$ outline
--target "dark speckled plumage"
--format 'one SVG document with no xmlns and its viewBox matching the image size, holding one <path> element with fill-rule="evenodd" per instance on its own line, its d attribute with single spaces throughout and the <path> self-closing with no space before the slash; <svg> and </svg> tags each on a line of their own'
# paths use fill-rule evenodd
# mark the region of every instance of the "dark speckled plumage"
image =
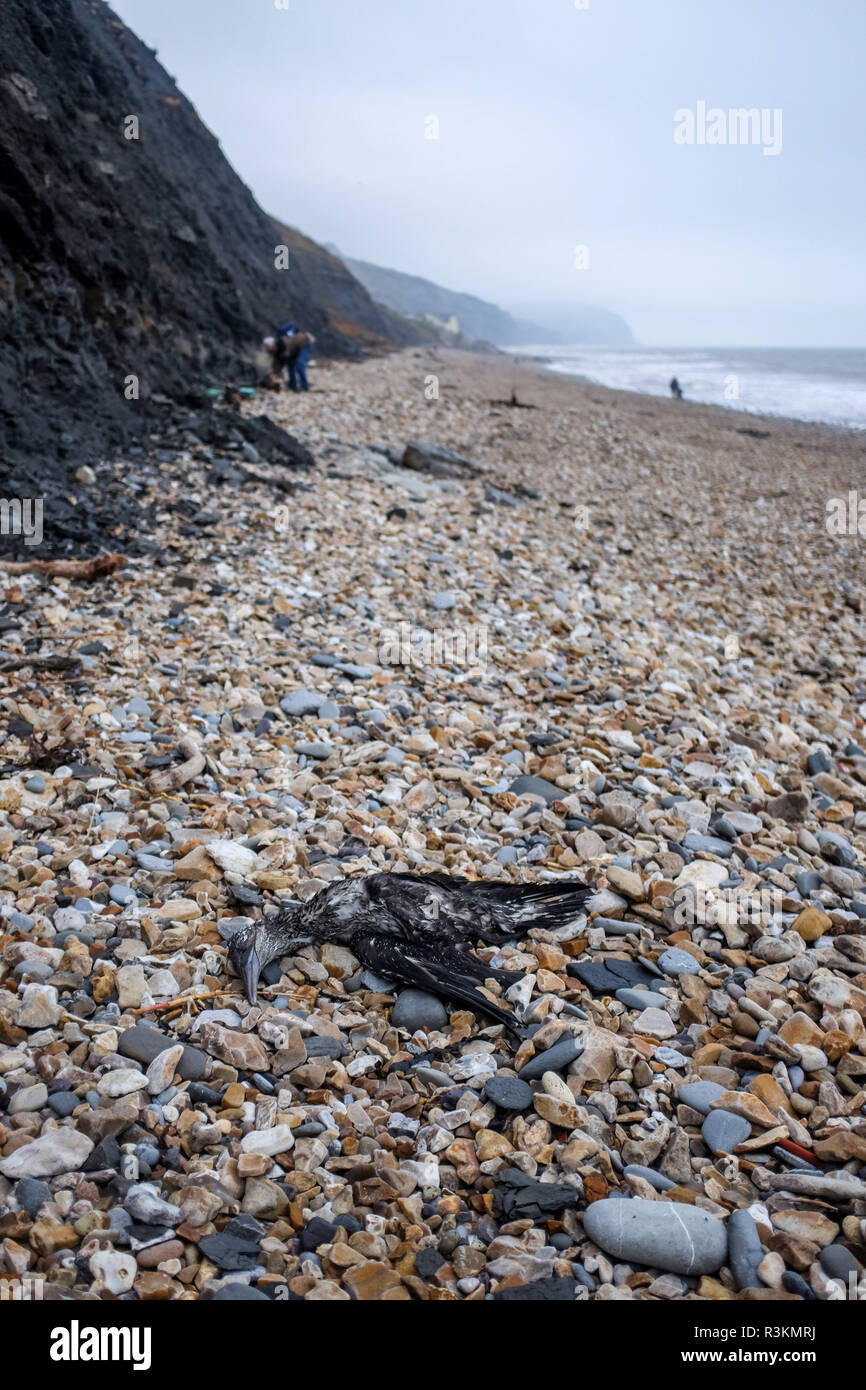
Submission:
<svg viewBox="0 0 866 1390">
<path fill-rule="evenodd" d="M 259 974 L 268 962 L 314 944 L 332 940 L 349 947 L 365 966 L 390 978 L 465 1002 L 514 1029 L 515 1017 L 492 1004 L 477 988 L 491 977 L 507 985 L 520 978 L 516 973 L 493 968 L 472 953 L 470 946 L 479 941 L 495 945 L 524 935 L 532 927 L 553 929 L 577 918 L 591 889 L 574 880 L 560 885 L 470 881 L 440 873 L 420 875 L 394 873 L 337 881 L 302 905 L 287 908 L 240 931 L 231 939 L 229 954 L 251 1001 L 255 1002 Z"/>
</svg>

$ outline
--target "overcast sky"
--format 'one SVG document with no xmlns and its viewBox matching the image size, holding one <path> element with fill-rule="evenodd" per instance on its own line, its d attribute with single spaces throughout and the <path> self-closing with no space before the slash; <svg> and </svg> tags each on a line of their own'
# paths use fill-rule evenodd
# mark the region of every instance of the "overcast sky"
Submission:
<svg viewBox="0 0 866 1390">
<path fill-rule="evenodd" d="M 866 180 L 864 176 L 866 5 L 862 0 L 590 0 L 585 10 L 571 0 L 307 0 L 233 0 L 116 0 L 114 9 L 152 47 L 222 143 L 223 150 L 266 210 L 352 255 L 429 278 L 537 318 L 549 306 L 589 301 L 619 311 L 645 344 L 866 346 Z M 711 108 L 766 108 L 769 122 L 763 144 L 676 143 L 675 111 L 697 112 L 699 101 Z M 589 268 L 575 269 L 574 247 L 588 247 Z M 438 139 L 425 138 L 431 116 L 438 120 Z"/>
</svg>

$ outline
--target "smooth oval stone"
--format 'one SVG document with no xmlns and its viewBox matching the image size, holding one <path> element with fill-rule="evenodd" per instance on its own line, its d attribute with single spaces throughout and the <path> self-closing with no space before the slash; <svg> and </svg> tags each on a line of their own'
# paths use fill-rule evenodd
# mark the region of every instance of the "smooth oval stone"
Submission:
<svg viewBox="0 0 866 1390">
<path fill-rule="evenodd" d="M 325 697 L 317 692 L 300 689 L 292 692 L 281 699 L 280 708 L 286 714 L 293 717 L 303 716 L 317 712 L 325 701 Z"/>
<path fill-rule="evenodd" d="M 137 895 L 133 889 L 126 885 L 120 884 L 113 884 L 109 890 L 109 897 L 113 903 L 124 906 L 134 903 L 137 899 Z"/>
<path fill-rule="evenodd" d="M 451 1078 L 448 1074 L 437 1069 L 426 1065 L 420 1065 L 413 1068 L 414 1074 L 426 1084 L 438 1087 L 447 1087 L 451 1085 Z"/>
<path fill-rule="evenodd" d="M 644 1165 L 638 1164 L 631 1164 L 624 1167 L 624 1176 L 637 1176 L 648 1182 L 657 1190 L 661 1192 L 668 1190 L 676 1186 L 675 1182 L 657 1171 Z"/>
<path fill-rule="evenodd" d="M 627 935 L 639 932 L 641 924 L 636 921 L 627 921 L 597 916 L 591 921 L 594 929 L 602 927 L 607 935 Z"/>
<path fill-rule="evenodd" d="M 756 1222 L 747 1210 L 739 1209 L 732 1212 L 728 1222 L 729 1256 L 728 1261 L 739 1289 L 754 1288 L 761 1288 L 764 1284 L 757 1271 L 764 1254 Z"/>
<path fill-rule="evenodd" d="M 521 775 L 510 784 L 508 791 L 517 796 L 529 794 L 542 797 L 548 804 L 560 798 L 562 794 L 561 789 L 554 784 L 540 777 L 527 775 Z"/>
<path fill-rule="evenodd" d="M 139 1024 L 129 1028 L 121 1034 L 118 1045 L 118 1052 L 148 1066 L 171 1043 L 171 1039 L 159 1029 Z M 204 1074 L 209 1061 L 208 1055 L 196 1047 L 185 1045 L 177 1069 L 183 1080 L 199 1080 Z M 100 1100 L 97 1094 L 97 1105 Z"/>
<path fill-rule="evenodd" d="M 659 993 L 647 990 L 638 990 L 626 988 L 615 991 L 615 998 L 629 1008 L 643 1009 L 649 1007 L 664 1009 L 670 1002 L 667 998 Z"/>
<path fill-rule="evenodd" d="M 701 968 L 697 960 L 687 952 L 678 948 L 669 948 L 662 953 L 657 962 L 659 968 L 667 974 L 672 975 L 688 974 L 693 975 L 698 974 Z"/>
<path fill-rule="evenodd" d="M 394 1026 L 412 1032 L 424 1027 L 439 1029 L 446 1025 L 448 1016 L 444 1006 L 437 997 L 426 992 L 412 989 L 404 989 L 400 993 L 391 1012 L 391 1021 Z"/>
<path fill-rule="evenodd" d="M 193 1103 L 197 1105 L 201 1103 L 209 1105 L 214 1105 L 219 1106 L 221 1102 L 221 1092 L 199 1082 L 191 1082 L 188 1088 L 188 1094 Z"/>
<path fill-rule="evenodd" d="M 822 1249 L 820 1256 L 820 1265 L 825 1274 L 832 1278 L 839 1279 L 847 1283 L 848 1275 L 854 1273 L 855 1279 L 859 1280 L 860 1272 L 856 1259 L 846 1247 L 840 1244 L 832 1244 Z"/>
<path fill-rule="evenodd" d="M 518 1111 L 526 1110 L 532 1103 L 533 1091 L 526 1081 L 516 1077 L 498 1075 L 491 1078 L 485 1085 L 484 1092 L 487 1099 L 504 1109 Z"/>
<path fill-rule="evenodd" d="M 704 1141 L 714 1154 L 728 1154 L 733 1152 L 737 1145 L 745 1141 L 751 1134 L 751 1123 L 742 1117 L 721 1109 L 710 1111 L 702 1126 L 702 1134 Z"/>
<path fill-rule="evenodd" d="M 59 1116 L 64 1117 L 71 1115 L 74 1109 L 83 1103 L 80 1098 L 72 1091 L 67 1091 L 54 1094 L 48 1097 L 47 1103 L 53 1112 Z"/>
<path fill-rule="evenodd" d="M 137 852 L 135 856 L 138 864 L 141 868 L 149 872 L 161 873 L 162 872 L 171 872 L 174 866 L 172 861 L 162 856 L 154 855 L 144 852 Z"/>
<path fill-rule="evenodd" d="M 55 967 L 50 961 L 25 959 L 17 964 L 12 972 L 16 979 L 32 982 L 46 982 L 55 972 Z"/>
<path fill-rule="evenodd" d="M 541 1078 L 546 1071 L 561 1072 L 583 1052 L 583 1045 L 571 1034 L 555 1043 L 552 1047 L 530 1059 L 521 1069 L 519 1075 L 523 1082 Z"/>
<path fill-rule="evenodd" d="M 678 1089 L 677 1094 L 678 1101 L 705 1115 L 709 1115 L 712 1102 L 724 1093 L 724 1088 L 716 1083 L 709 1081 L 689 1082 Z"/>
<path fill-rule="evenodd" d="M 706 852 L 714 854 L 717 858 L 729 858 L 732 853 L 732 845 L 728 839 L 710 835 L 704 835 L 693 831 L 685 835 L 683 843 L 685 847 L 693 852 Z"/>
<path fill-rule="evenodd" d="M 302 755 L 318 760 L 324 760 L 330 757 L 333 751 L 332 746 L 323 742 L 312 741 L 308 742 L 301 742 L 295 745 L 295 754 Z"/>
<path fill-rule="evenodd" d="M 585 1233 L 606 1253 L 620 1259 L 683 1275 L 708 1274 L 718 1270 L 725 1260 L 727 1252 L 727 1232 L 721 1221 L 696 1207 L 685 1204 L 636 1198 L 626 1199 L 605 1198 L 591 1204 L 584 1213 L 583 1221 Z"/>
</svg>

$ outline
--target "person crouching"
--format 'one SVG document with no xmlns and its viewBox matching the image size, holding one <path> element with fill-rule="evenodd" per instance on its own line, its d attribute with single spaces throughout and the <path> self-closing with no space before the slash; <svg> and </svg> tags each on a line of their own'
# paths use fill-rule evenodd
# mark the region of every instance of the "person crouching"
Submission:
<svg viewBox="0 0 866 1390">
<path fill-rule="evenodd" d="M 288 370 L 288 379 L 289 389 L 293 391 L 306 391 L 310 389 L 306 373 L 306 366 L 312 352 L 312 347 L 315 341 L 314 336 L 307 332 L 296 332 L 286 342 L 286 358 Z"/>
</svg>

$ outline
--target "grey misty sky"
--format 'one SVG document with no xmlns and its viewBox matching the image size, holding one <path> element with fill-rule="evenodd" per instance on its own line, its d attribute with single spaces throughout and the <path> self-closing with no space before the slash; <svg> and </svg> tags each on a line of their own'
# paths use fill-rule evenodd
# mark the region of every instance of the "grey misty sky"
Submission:
<svg viewBox="0 0 866 1390">
<path fill-rule="evenodd" d="M 855 346 L 866 344 L 866 262 L 863 255 L 866 7 L 861 0 L 589 0 L 588 10 L 565 0 L 290 0 L 286 11 L 265 0 L 115 0 L 115 11 L 157 52 L 265 209 L 349 254 L 480 295 L 528 317 L 586 301 L 621 312 L 644 344 Z M 703 100 L 711 107 L 782 108 L 782 153 L 774 157 L 753 146 L 675 144 L 674 112 Z M 576 245 L 589 247 L 589 269 L 573 268 Z M 429 115 L 439 119 L 439 140 L 424 138 Z"/>
</svg>

